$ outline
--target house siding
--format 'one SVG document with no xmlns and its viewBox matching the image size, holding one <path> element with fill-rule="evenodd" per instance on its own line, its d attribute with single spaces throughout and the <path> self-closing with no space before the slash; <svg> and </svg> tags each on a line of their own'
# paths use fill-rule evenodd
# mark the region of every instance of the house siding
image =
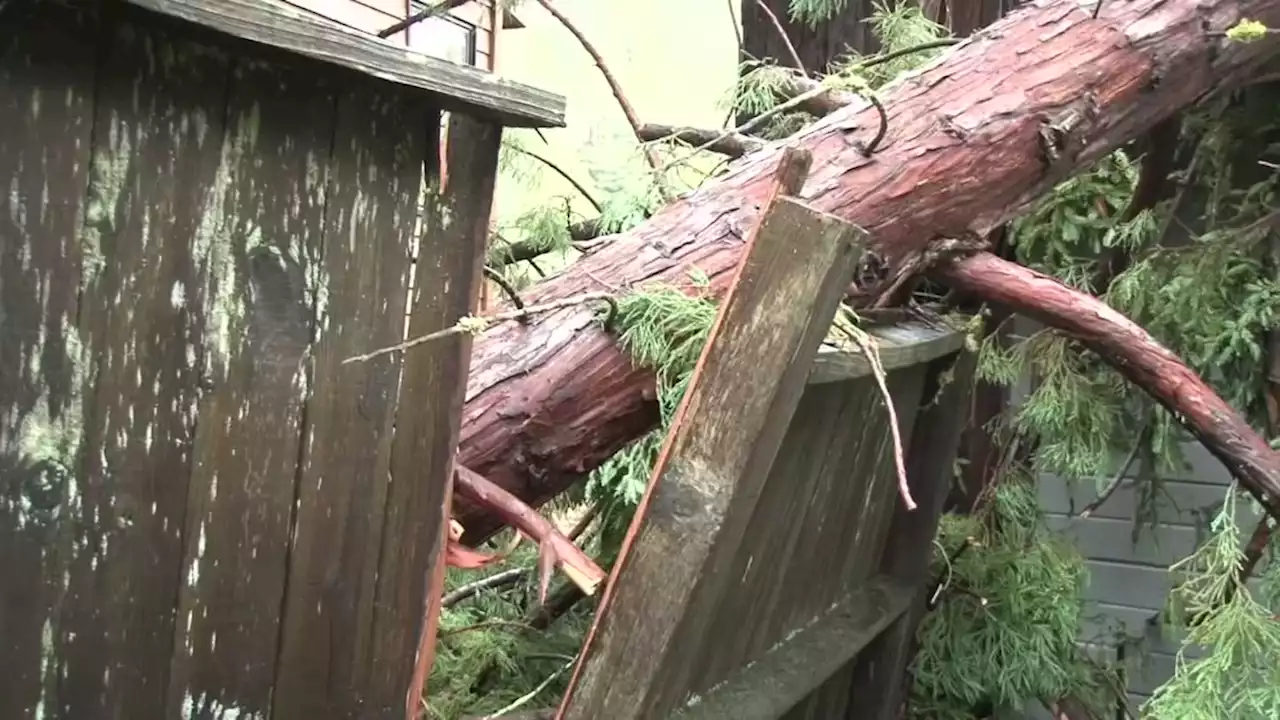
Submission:
<svg viewBox="0 0 1280 720">
<path fill-rule="evenodd" d="M 1084 559 L 1088 570 L 1085 615 L 1080 641 L 1092 656 L 1109 660 L 1123 659 L 1127 673 L 1129 706 L 1136 718 L 1140 705 L 1173 676 L 1180 639 L 1167 636 L 1160 626 L 1160 614 L 1175 579 L 1167 568 L 1191 554 L 1207 534 L 1209 525 L 1218 512 L 1232 479 L 1226 467 L 1197 442 L 1186 442 L 1182 448 L 1187 467 L 1163 473 L 1154 499 L 1144 501 L 1138 478 L 1141 468 L 1136 464 L 1117 490 L 1087 518 L 1079 518 L 1080 512 L 1098 497 L 1100 484 L 1090 480 L 1072 481 L 1053 475 L 1042 475 L 1037 483 L 1040 502 L 1048 527 L 1072 540 Z M 1258 519 L 1247 501 L 1237 503 L 1237 520 L 1245 541 Z M 1031 720 L 1052 720 L 1052 716 L 1037 703 L 1026 708 L 1023 716 Z M 1202 652 L 1190 648 L 1187 657 L 1199 657 Z M 1039 328 L 1019 329 L 1022 336 Z M 1257 590 L 1256 579 L 1249 584 Z"/>
<path fill-rule="evenodd" d="M 410 3 L 406 0 L 285 0 L 291 4 L 329 18 L 363 32 L 376 33 L 407 17 L 410 12 Z M 492 71 L 494 67 L 493 57 L 494 7 L 493 0 L 474 0 L 447 13 L 476 27 L 476 66 Z M 429 40 L 429 34 L 420 26 L 415 26 L 387 38 L 389 42 L 405 45 L 429 55 L 444 56 Z"/>
</svg>

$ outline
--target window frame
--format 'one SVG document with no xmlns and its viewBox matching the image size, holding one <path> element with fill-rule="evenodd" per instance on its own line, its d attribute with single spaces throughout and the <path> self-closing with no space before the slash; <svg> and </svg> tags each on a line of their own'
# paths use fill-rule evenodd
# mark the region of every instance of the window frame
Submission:
<svg viewBox="0 0 1280 720">
<path fill-rule="evenodd" d="M 427 19 L 408 28 L 406 34 L 406 45 L 411 45 L 413 31 L 433 21 L 441 21 L 449 23 L 465 31 L 465 43 L 463 49 L 465 64 L 477 68 L 479 59 L 478 36 L 479 27 L 446 12 Z M 427 9 L 430 4 L 421 0 L 410 0 L 408 7 L 410 16 Z"/>
</svg>

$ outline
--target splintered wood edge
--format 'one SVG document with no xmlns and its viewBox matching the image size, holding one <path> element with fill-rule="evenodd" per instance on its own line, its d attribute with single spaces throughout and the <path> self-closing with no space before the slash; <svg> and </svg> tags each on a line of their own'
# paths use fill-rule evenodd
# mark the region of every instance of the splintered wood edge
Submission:
<svg viewBox="0 0 1280 720">
<path fill-rule="evenodd" d="M 828 611 L 792 634 L 720 684 L 691 698 L 686 705 L 671 716 L 673 720 L 720 720 L 724 718 L 739 720 L 773 720 L 783 716 L 855 657 L 907 610 L 913 596 L 912 589 L 879 575 L 850 592 Z"/>
<path fill-rule="evenodd" d="M 198 25 L 238 38 L 269 46 L 397 84 L 430 92 L 441 108 L 494 119 L 509 127 L 565 127 L 565 97 L 504 79 L 477 68 L 435 58 L 348 27 L 311 11 L 276 0 L 125 0 L 131 4 L 152 12 Z"/>
<path fill-rule="evenodd" d="M 905 367 L 923 364 L 958 351 L 963 347 L 965 333 L 947 325 L 946 321 L 940 320 L 933 324 L 920 320 L 907 320 L 887 326 L 868 328 L 867 333 L 875 340 L 882 366 L 886 372 Z M 838 382 L 872 375 L 870 362 L 863 354 L 824 346 L 816 356 L 808 380 L 809 385 Z"/>
</svg>

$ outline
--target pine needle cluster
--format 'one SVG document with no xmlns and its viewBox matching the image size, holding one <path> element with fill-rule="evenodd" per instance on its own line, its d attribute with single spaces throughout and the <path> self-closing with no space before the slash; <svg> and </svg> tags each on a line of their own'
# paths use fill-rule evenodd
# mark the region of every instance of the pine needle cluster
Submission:
<svg viewBox="0 0 1280 720">
<path fill-rule="evenodd" d="M 911 669 L 914 681 L 909 706 L 912 717 L 933 720 L 967 720 L 988 713 L 1021 708 L 1029 698 L 1057 698 L 1069 695 L 1098 698 L 1104 695 L 1092 667 L 1082 659 L 1076 646 L 1084 604 L 1079 599 L 1085 579 L 1084 561 L 1070 544 L 1043 528 L 1034 485 L 1028 479 L 1008 480 L 995 489 L 987 509 L 991 516 L 946 516 L 940 526 L 933 572 L 940 580 L 936 608 L 927 615 L 918 632 L 919 649 Z M 958 550 L 969 543 L 968 553 Z"/>
</svg>

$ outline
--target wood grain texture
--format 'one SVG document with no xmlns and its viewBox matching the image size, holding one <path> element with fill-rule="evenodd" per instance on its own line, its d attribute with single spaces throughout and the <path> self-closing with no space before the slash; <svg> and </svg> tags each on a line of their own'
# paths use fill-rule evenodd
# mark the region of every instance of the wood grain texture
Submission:
<svg viewBox="0 0 1280 720">
<path fill-rule="evenodd" d="M 0 46 L 0 163 L 8 190 L 0 194 L 0 574 L 0 717 L 16 720 L 61 717 L 57 681 L 60 667 L 49 646 L 62 630 L 61 608 L 66 590 L 64 571 L 69 563 L 78 484 L 86 368 L 77 324 L 82 251 L 79 236 L 89 174 L 96 45 L 89 16 L 52 11 L 48 4 L 37 4 L 22 18 L 8 8 L 0 21 L 6 28 Z"/>
<path fill-rule="evenodd" d="M 403 338 L 408 271 L 424 165 L 437 150 L 439 114 L 419 98 L 385 85 L 353 84 L 344 86 L 337 108 L 335 140 L 329 164 L 324 222 L 324 248 L 316 267 L 326 294 L 317 301 L 316 340 L 306 384 L 308 403 L 278 669 L 271 717 L 281 720 L 322 717 L 384 717 L 403 712 L 403 687 L 396 697 L 375 693 L 375 621 L 379 604 L 392 601 L 378 596 L 378 573 L 382 554 L 403 552 L 399 538 L 385 534 L 391 463 L 392 433 L 401 376 L 399 358 L 385 357 L 364 363 L 342 364 L 353 355 L 399 342 Z"/>
<path fill-rule="evenodd" d="M 721 600 L 733 579 L 725 572 L 739 550 L 751 516 L 804 388 L 810 360 L 835 313 L 841 279 L 849 277 L 858 256 L 856 229 L 784 198 L 774 200 L 751 236 L 745 258 L 719 314 L 615 570 L 560 714 L 565 718 L 636 718 L 664 716 L 683 702 L 689 691 L 690 674 Z"/>
<path fill-rule="evenodd" d="M 244 58 L 234 64 L 217 182 L 204 207 L 200 242 L 208 247 L 198 287 L 190 292 L 189 303 L 213 309 L 222 336 L 210 344 L 222 354 L 212 360 L 209 391 L 201 398 L 195 439 L 194 466 L 186 514 L 187 545 L 167 709 L 167 716 L 211 720 L 233 712 L 242 717 L 266 717 L 271 706 L 304 417 L 307 363 L 316 323 L 317 267 L 322 250 L 328 158 L 334 135 L 335 88 L 305 70 Z"/>
<path fill-rule="evenodd" d="M 454 459 L 470 351 L 470 336 L 463 333 L 418 347 L 406 353 L 391 458 L 391 484 L 383 535 L 395 544 L 381 555 L 377 582 L 369 692 L 378 697 L 403 697 L 420 643 L 425 607 L 439 598 L 428 598 L 426 586 L 438 563 L 442 563 Z M 447 133 L 447 178 L 431 177 L 419 250 L 409 335 L 413 338 L 446 328 L 472 312 L 478 299 L 501 139 L 501 126 L 453 113 Z M 419 698 L 408 698 L 415 710 Z M 406 628 L 417 628 L 419 633 L 405 633 Z"/>
<path fill-rule="evenodd" d="M 181 586 L 185 520 L 199 400 L 217 360 L 218 328 L 197 299 L 213 249 L 202 244 L 203 203 L 215 192 L 227 96 L 228 58 L 220 52 L 108 14 L 99 31 L 112 50 L 100 59 L 96 98 L 92 175 L 80 241 L 83 253 L 79 322 L 81 339 L 92 362 L 90 391 L 85 397 L 84 454 L 75 491 L 77 505 L 68 521 L 75 526 L 62 626 L 53 646 L 66 675 L 59 684 L 60 717 L 146 720 L 162 718 L 175 627 L 174 604 Z"/>
<path fill-rule="evenodd" d="M 796 706 L 854 656 L 902 613 L 910 603 L 913 593 L 905 587 L 878 580 L 862 584 L 810 623 L 800 628 L 729 679 L 693 699 L 672 717 L 684 720 L 776 720 Z"/>
<path fill-rule="evenodd" d="M 353 70 L 366 76 L 429 92 L 431 101 L 439 107 L 488 118 L 512 127 L 563 127 L 565 98 L 501 78 L 481 70 L 430 57 L 349 29 L 333 21 L 278 0 L 126 0 L 142 8 L 204 26 L 226 34 Z"/>
</svg>

